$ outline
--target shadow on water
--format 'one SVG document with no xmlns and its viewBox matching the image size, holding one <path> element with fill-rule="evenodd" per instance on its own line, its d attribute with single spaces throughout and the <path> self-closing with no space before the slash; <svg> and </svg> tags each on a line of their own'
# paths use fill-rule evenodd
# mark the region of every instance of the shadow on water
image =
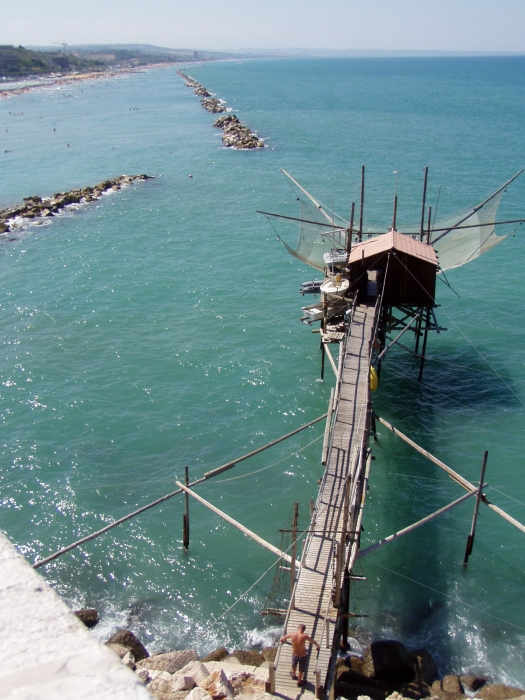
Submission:
<svg viewBox="0 0 525 700">
<path fill-rule="evenodd" d="M 354 573 L 367 575 L 367 582 L 353 582 L 351 596 L 351 612 L 370 616 L 359 621 L 352 634 L 364 644 L 379 638 L 398 638 L 411 649 L 426 647 L 435 658 L 441 671 L 448 673 L 478 668 L 480 655 L 473 647 L 491 635 L 494 620 L 479 618 L 462 605 L 461 599 L 476 604 L 474 574 L 464 572 L 463 559 L 474 503 L 470 500 L 413 532 L 358 561 Z M 379 389 L 373 397 L 375 412 L 477 485 L 485 441 L 482 422 L 495 414 L 521 409 L 517 388 L 508 377 L 503 378 L 508 386 L 470 349 L 462 347 L 456 350 L 431 348 L 425 368 L 422 383 L 417 382 L 419 363 L 411 356 L 396 349 L 383 364 Z M 363 548 L 417 521 L 460 497 L 465 492 L 440 469 L 378 423 L 378 441 L 370 441 L 374 456 L 364 517 Z M 463 633 L 465 637 L 464 646 L 472 646 L 472 652 L 458 653 L 458 638 Z"/>
</svg>

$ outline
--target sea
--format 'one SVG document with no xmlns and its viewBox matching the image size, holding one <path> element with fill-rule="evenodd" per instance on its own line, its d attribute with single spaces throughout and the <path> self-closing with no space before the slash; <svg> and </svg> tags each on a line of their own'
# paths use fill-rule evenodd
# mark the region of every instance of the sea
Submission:
<svg viewBox="0 0 525 700">
<path fill-rule="evenodd" d="M 0 101 L 0 207 L 130 174 L 144 173 L 154 177 L 0 237 L 1 426 L 0 527 L 28 561 L 34 562 L 175 489 L 187 465 L 191 481 L 324 414 L 335 378 L 328 362 L 321 382 L 319 337 L 300 321 L 302 306 L 315 300 L 299 295 L 300 284 L 320 274 L 289 255 L 275 233 L 294 241 L 294 223 L 275 229 L 260 210 L 298 216 L 297 195 L 279 169 L 283 168 L 328 208 L 348 218 L 352 202 L 359 202 L 361 166 L 366 165 L 364 230 L 387 230 L 397 192 L 399 225 L 419 223 L 424 169 L 429 166 L 428 202 L 437 218 L 482 201 L 525 165 L 525 57 L 380 58 L 251 60 L 172 66 L 69 85 L 48 85 Z M 443 331 L 430 334 L 422 382 L 414 358 L 397 346 L 384 358 L 374 411 L 475 484 L 487 449 L 486 497 L 525 523 L 525 230 L 514 224 L 497 227 L 506 240 L 486 255 L 439 278 L 436 316 Z M 283 621 L 261 614 L 283 574 L 271 554 L 195 500 L 190 503 L 190 546 L 182 548 L 183 497 L 177 496 L 38 569 L 71 608 L 96 607 L 102 620 L 92 633 L 104 641 L 118 628 L 131 628 L 150 650 L 260 647 L 276 642 Z M 389 638 L 432 652 L 441 673 L 480 673 L 495 681 L 525 687 L 525 534 L 482 504 L 469 566 L 462 563 L 475 505 L 470 499 L 434 521 L 359 561 L 354 571 L 367 579 L 351 582 L 352 651 L 358 653 L 372 640 Z M 297 501 L 304 530 L 321 475 L 322 421 L 198 487 L 200 495 L 277 547 L 285 537 Z M 444 472 L 379 425 L 364 516 L 362 547 L 403 528 L 451 502 L 465 493 Z M 264 150 L 225 150 L 213 119 L 175 71 L 180 67 L 219 97 L 265 142 Z M 504 193 L 498 216 L 500 222 L 525 217 L 525 179 L 522 175 Z"/>
</svg>

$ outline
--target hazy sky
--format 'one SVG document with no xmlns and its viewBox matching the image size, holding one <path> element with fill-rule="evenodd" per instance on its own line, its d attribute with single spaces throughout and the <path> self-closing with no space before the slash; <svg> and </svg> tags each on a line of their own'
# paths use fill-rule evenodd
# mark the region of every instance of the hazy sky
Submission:
<svg viewBox="0 0 525 700">
<path fill-rule="evenodd" d="M 205 49 L 276 48 L 308 48 L 525 52 L 525 0 L 261 0 L 81 0 L 0 0 L 0 44 L 44 45 L 64 41 L 70 44 L 95 43 L 148 43 L 175 48 Z"/>
</svg>

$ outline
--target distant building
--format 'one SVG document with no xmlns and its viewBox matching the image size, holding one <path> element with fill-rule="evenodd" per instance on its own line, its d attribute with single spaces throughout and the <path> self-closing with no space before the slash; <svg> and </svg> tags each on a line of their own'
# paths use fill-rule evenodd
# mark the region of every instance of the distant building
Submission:
<svg viewBox="0 0 525 700">
<path fill-rule="evenodd" d="M 5 75 L 17 72 L 18 66 L 18 58 L 14 53 L 0 50 L 0 74 Z"/>
<path fill-rule="evenodd" d="M 198 59 L 198 51 L 194 51 L 194 59 Z"/>
<path fill-rule="evenodd" d="M 54 66 L 63 70 L 65 70 L 69 69 L 69 57 L 63 55 L 61 56 L 52 57 L 52 61 Z"/>
</svg>

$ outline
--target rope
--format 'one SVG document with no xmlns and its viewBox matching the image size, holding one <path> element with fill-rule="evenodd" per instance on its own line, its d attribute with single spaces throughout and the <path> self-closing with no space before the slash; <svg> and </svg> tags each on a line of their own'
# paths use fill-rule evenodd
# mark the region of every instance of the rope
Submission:
<svg viewBox="0 0 525 700">
<path fill-rule="evenodd" d="M 415 475 L 411 475 L 397 472 L 386 472 L 386 474 L 395 476 L 399 476 L 407 478 L 419 479 L 434 482 L 446 483 L 450 483 L 450 479 L 438 479 L 427 477 Z"/>
<path fill-rule="evenodd" d="M 525 503 L 524 503 L 513 497 L 499 490 L 492 486 L 489 486 L 486 488 L 491 489 L 515 502 L 525 507 Z"/>
<path fill-rule="evenodd" d="M 505 380 L 501 374 L 495 369 L 489 361 L 466 335 L 461 329 L 458 325 L 450 316 L 444 310 L 443 312 L 447 317 L 455 326 L 456 328 L 467 341 L 492 370 L 495 374 L 509 390 L 525 409 L 525 404 L 521 398 L 519 397 Z"/>
<path fill-rule="evenodd" d="M 111 529 L 140 514 L 181 493 L 183 493 L 180 488 L 158 499 L 109 524 L 103 528 L 82 538 L 71 544 L 62 548 L 53 554 L 33 564 L 33 568 L 38 568 L 84 543 L 104 534 Z M 204 476 L 192 482 L 189 486 L 193 486 L 203 482 L 228 469 L 235 467 L 237 463 L 246 459 L 298 433 L 323 419 L 328 414 L 323 415 L 293 431 L 255 450 L 204 474 Z"/>
<path fill-rule="evenodd" d="M 519 397 L 505 380 L 501 374 L 497 372 L 497 371 L 481 352 L 467 336 L 447 312 L 442 309 L 443 312 L 461 334 L 474 349 L 488 366 L 490 367 L 493 372 L 509 390 L 525 409 L 525 404 L 521 398 Z M 405 269 L 419 285 L 424 291 L 426 291 L 423 286 L 405 265 L 402 260 L 398 256 L 398 259 Z"/>
<path fill-rule="evenodd" d="M 309 447 L 325 435 L 323 434 L 317 437 L 309 443 L 303 447 L 291 453 L 287 456 L 280 460 L 270 465 L 266 466 L 262 468 L 246 474 L 226 479 L 218 480 L 213 481 L 215 484 L 228 482 L 252 476 L 256 474 L 266 470 L 283 462 L 291 458 L 293 455 L 303 451 Z"/>
<path fill-rule="evenodd" d="M 525 628 L 519 626 L 511 622 L 493 614 L 483 609 L 463 601 L 459 598 L 447 594 L 412 578 L 377 563 L 371 564 L 387 571 L 416 584 L 446 598 L 490 617 L 525 633 Z"/>
</svg>

